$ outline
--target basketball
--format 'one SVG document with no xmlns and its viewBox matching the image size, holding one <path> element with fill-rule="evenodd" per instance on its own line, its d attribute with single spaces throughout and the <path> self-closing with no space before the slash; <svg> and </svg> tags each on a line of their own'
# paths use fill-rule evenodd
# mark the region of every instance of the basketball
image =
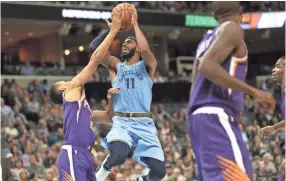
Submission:
<svg viewBox="0 0 286 181">
<path fill-rule="evenodd" d="M 114 8 L 115 11 L 119 11 L 120 15 L 121 13 L 122 21 L 121 28 L 122 30 L 126 30 L 132 27 L 131 23 L 132 13 L 132 5 L 128 3 L 122 3 L 118 5 Z"/>
</svg>

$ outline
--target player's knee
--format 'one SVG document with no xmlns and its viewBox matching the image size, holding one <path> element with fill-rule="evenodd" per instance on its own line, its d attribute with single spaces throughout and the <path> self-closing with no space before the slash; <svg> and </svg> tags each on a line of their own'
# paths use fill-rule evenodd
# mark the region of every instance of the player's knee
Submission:
<svg viewBox="0 0 286 181">
<path fill-rule="evenodd" d="M 116 153 L 112 153 L 109 158 L 108 160 L 109 164 L 113 167 L 114 166 L 118 166 L 123 164 L 127 158 L 128 156 L 128 151 L 127 153 L 125 152 L 114 152 Z"/>
<path fill-rule="evenodd" d="M 111 146 L 111 153 L 109 158 L 108 159 L 109 164 L 113 167 L 113 166 L 117 166 L 123 164 L 127 158 L 130 151 L 130 148 L 128 144 L 117 141 L 112 143 L 111 142 L 110 148 Z"/>
<path fill-rule="evenodd" d="M 152 169 L 155 169 L 156 176 L 161 179 L 163 179 L 164 178 L 166 174 L 166 170 L 164 162 L 159 162 L 161 163 L 157 164 L 155 168 Z"/>
<path fill-rule="evenodd" d="M 166 172 L 165 163 L 161 161 L 157 160 L 159 161 L 153 162 L 155 163 L 151 165 L 153 166 L 150 165 L 150 176 L 154 177 L 155 178 L 160 180 L 164 178 L 166 174 Z"/>
</svg>

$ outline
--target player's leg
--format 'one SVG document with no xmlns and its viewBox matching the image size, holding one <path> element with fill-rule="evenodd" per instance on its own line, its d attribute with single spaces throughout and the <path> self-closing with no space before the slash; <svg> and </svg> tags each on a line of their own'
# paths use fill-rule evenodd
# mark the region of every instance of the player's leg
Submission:
<svg viewBox="0 0 286 181">
<path fill-rule="evenodd" d="M 204 180 L 202 179 L 201 166 L 201 162 L 197 161 L 200 160 L 200 152 L 196 150 L 200 149 L 199 148 L 200 142 L 197 136 L 198 136 L 195 131 L 193 131 L 193 129 L 197 129 L 195 124 L 197 123 L 191 119 L 193 117 L 190 117 L 188 121 L 188 133 L 191 141 L 192 147 L 195 157 L 196 165 L 197 163 L 198 180 L 200 181 Z"/>
<path fill-rule="evenodd" d="M 60 181 L 66 181 L 65 174 L 68 174 L 74 181 L 81 180 L 86 180 L 87 178 L 87 173 L 83 166 L 81 164 L 80 158 L 77 158 L 77 156 L 75 152 L 70 145 L 63 145 L 60 151 L 58 163 L 58 171 L 60 179 Z"/>
<path fill-rule="evenodd" d="M 231 129 L 234 134 L 235 138 L 236 138 L 239 149 L 241 153 L 242 159 L 242 163 L 240 163 L 239 167 L 244 167 L 245 171 L 250 178 L 254 177 L 253 176 L 252 169 L 252 164 L 250 159 L 250 155 L 244 142 L 242 136 L 239 126 L 237 123 L 238 122 L 230 122 Z M 239 157 L 238 159 L 236 155 L 235 154 L 235 159 L 237 163 L 239 159 Z"/>
<path fill-rule="evenodd" d="M 147 176 L 146 177 L 142 177 L 142 180 L 147 181 L 159 181 L 163 179 L 165 177 L 166 173 L 165 163 L 164 162 L 153 158 L 147 157 L 142 157 L 141 160 L 143 162 L 147 165 L 150 170 Z M 137 179 L 140 180 L 140 179 L 141 178 Z"/>
<path fill-rule="evenodd" d="M 154 181 L 163 179 L 165 175 L 166 171 L 165 165 L 164 162 L 164 154 L 159 140 L 157 135 L 157 131 L 153 121 L 150 119 L 143 119 L 145 120 L 140 120 L 137 125 L 133 125 L 133 129 L 132 133 L 137 139 L 136 148 L 134 152 L 134 158 L 144 166 L 149 168 L 150 170 L 148 176 L 149 180 L 154 180 Z"/>
<path fill-rule="evenodd" d="M 128 156 L 130 152 L 130 146 L 126 143 L 119 141 L 114 141 L 109 144 L 110 155 L 105 159 L 98 169 L 97 168 L 96 175 L 97 181 L 104 181 L 109 174 L 112 168 L 112 167 L 122 165 L 128 157 Z"/>
<path fill-rule="evenodd" d="M 127 158 L 130 152 L 130 149 L 132 145 L 132 139 L 129 134 L 127 130 L 118 125 L 114 124 L 110 132 L 108 134 L 102 145 L 106 148 L 108 148 L 110 152 L 110 154 L 99 167 L 96 171 L 96 175 L 97 181 L 104 181 L 109 174 L 110 171 L 113 166 L 115 166 L 123 164 Z"/>
<path fill-rule="evenodd" d="M 231 181 L 249 180 L 244 162 L 244 158 L 247 154 L 247 150 L 245 150 L 240 146 L 239 139 L 236 138 L 236 131 L 232 129 L 230 119 L 223 111 L 216 114 L 198 114 L 190 116 L 189 121 L 189 128 L 191 139 L 195 141 L 195 153 L 196 161 L 198 165 L 200 177 L 199 181 L 205 181 L 209 180 L 216 181 L 220 181 L 226 179 L 226 178 Z M 246 160 L 250 158 L 245 158 Z"/>
</svg>

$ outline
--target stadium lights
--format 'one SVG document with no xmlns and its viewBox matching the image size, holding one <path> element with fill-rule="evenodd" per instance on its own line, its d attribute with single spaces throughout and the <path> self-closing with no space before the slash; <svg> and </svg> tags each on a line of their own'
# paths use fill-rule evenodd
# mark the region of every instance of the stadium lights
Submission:
<svg viewBox="0 0 286 181">
<path fill-rule="evenodd" d="M 65 55 L 69 55 L 70 54 L 70 50 L 65 50 Z"/>
<path fill-rule="evenodd" d="M 84 49 L 84 47 L 83 46 L 79 46 L 79 51 L 81 51 L 81 53 Z"/>
</svg>

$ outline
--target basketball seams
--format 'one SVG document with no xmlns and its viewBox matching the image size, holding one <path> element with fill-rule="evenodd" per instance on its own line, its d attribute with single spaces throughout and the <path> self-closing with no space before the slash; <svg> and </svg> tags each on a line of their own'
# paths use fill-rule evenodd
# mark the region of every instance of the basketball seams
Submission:
<svg viewBox="0 0 286 181">
<path fill-rule="evenodd" d="M 128 27 L 128 30 L 131 26 L 131 24 L 132 12 L 130 6 L 131 8 L 131 4 L 127 3 L 122 3 L 116 6 L 118 7 L 115 7 L 115 10 L 120 14 L 121 14 L 122 21 L 121 28 L 121 29 L 126 30 Z"/>
<path fill-rule="evenodd" d="M 123 5 L 124 9 L 123 8 L 124 20 L 124 26 L 125 24 L 124 29 L 126 29 L 126 22 L 125 9 L 125 4 L 126 6 L 125 2 Z"/>
</svg>

